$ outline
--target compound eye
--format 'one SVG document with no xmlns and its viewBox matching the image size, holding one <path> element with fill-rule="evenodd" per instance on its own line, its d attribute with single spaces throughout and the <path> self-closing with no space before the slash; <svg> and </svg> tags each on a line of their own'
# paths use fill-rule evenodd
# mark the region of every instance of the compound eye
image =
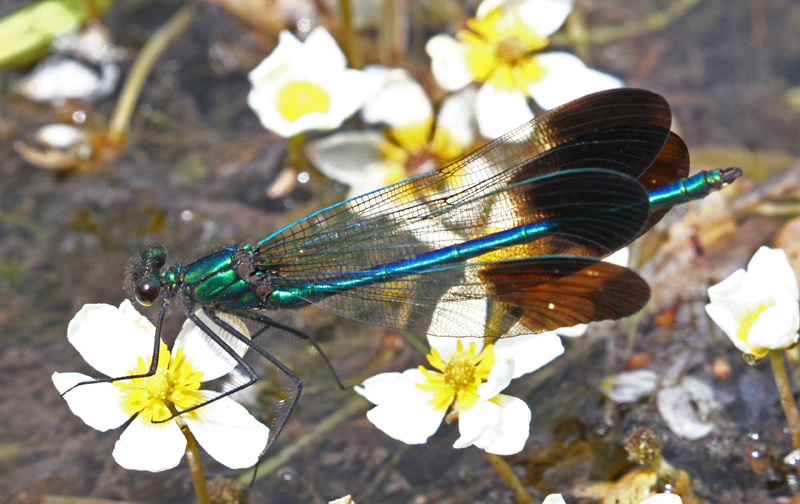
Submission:
<svg viewBox="0 0 800 504">
<path fill-rule="evenodd" d="M 137 282 L 135 289 L 135 296 L 137 301 L 142 305 L 149 306 L 153 304 L 159 297 L 159 286 L 152 280 L 148 278 L 142 278 Z"/>
<path fill-rule="evenodd" d="M 142 253 L 142 258 L 148 266 L 155 269 L 159 269 L 165 265 L 167 252 L 165 247 L 158 243 L 149 244 Z"/>
</svg>

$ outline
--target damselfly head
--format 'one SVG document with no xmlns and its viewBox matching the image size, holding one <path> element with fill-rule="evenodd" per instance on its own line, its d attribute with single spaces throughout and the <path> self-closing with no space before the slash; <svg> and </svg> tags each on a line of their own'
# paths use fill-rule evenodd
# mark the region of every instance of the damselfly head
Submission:
<svg viewBox="0 0 800 504">
<path fill-rule="evenodd" d="M 141 304 L 147 306 L 151 305 L 159 298 L 161 285 L 160 278 L 161 270 L 165 264 L 167 254 L 166 249 L 162 244 L 154 243 L 147 246 L 141 253 L 141 261 L 137 261 L 131 264 L 130 276 L 130 280 L 129 284 L 133 287 L 133 294 L 136 300 Z"/>
</svg>

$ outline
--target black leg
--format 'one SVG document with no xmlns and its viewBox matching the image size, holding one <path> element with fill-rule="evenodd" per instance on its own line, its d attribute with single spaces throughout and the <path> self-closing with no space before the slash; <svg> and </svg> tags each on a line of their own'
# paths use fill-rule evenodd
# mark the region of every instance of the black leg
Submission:
<svg viewBox="0 0 800 504">
<path fill-rule="evenodd" d="M 251 338 L 254 339 L 265 331 L 267 328 L 272 327 L 281 330 L 298 337 L 312 345 L 320 355 L 335 379 L 339 387 L 343 390 L 347 390 L 347 387 L 342 382 L 336 371 L 325 353 L 319 345 L 309 334 L 287 325 L 277 322 L 270 318 L 260 313 L 251 311 L 236 311 L 231 313 L 242 318 L 246 318 L 263 325 Z"/>
<path fill-rule="evenodd" d="M 295 389 L 289 402 L 286 413 L 273 427 L 269 441 L 262 454 L 268 450 L 280 434 L 296 405 L 302 390 L 302 380 L 292 371 L 276 358 L 263 349 L 219 317 L 211 310 L 203 309 L 205 314 L 217 325 L 256 352 L 275 366 L 294 383 Z M 191 310 L 187 308 L 187 315 L 210 339 L 232 357 L 246 372 L 249 378 L 247 382 L 223 393 L 213 399 L 176 413 L 169 418 L 153 423 L 163 423 L 187 412 L 197 409 L 250 386 L 257 381 L 258 376 L 249 364 L 232 348 L 210 328 Z"/>
<path fill-rule="evenodd" d="M 162 325 L 167 310 L 169 305 L 169 300 L 165 300 L 159 312 L 156 325 L 153 354 L 149 370 L 145 374 L 131 375 L 120 377 L 98 379 L 79 383 L 73 386 L 60 395 L 62 397 L 69 392 L 79 386 L 97 383 L 108 383 L 123 380 L 151 377 L 156 373 L 158 364 L 160 350 Z"/>
</svg>

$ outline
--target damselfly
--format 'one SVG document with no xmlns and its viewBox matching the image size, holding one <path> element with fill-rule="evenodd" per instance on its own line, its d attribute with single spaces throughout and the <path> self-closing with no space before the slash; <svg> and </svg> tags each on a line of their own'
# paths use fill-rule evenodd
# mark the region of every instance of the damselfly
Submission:
<svg viewBox="0 0 800 504">
<path fill-rule="evenodd" d="M 377 326 L 438 336 L 498 338 L 538 332 L 598 320 L 625 317 L 639 311 L 650 297 L 647 283 L 631 270 L 601 260 L 649 230 L 672 206 L 703 197 L 735 180 L 742 172 L 736 167 L 689 175 L 689 154 L 682 140 L 670 131 L 671 111 L 663 97 L 644 90 L 622 89 L 594 94 L 556 108 L 448 166 L 323 209 L 289 225 L 254 244 L 240 243 L 225 247 L 191 263 L 166 266 L 166 249 L 158 243 L 146 247 L 130 278 L 138 302 L 147 306 L 164 298 L 157 320 L 153 362 L 146 377 L 155 373 L 162 325 L 169 305 L 176 301 L 196 325 L 247 372 L 247 380 L 219 398 L 255 383 L 258 374 L 225 341 L 198 318 L 198 308 L 223 329 L 279 368 L 295 384 L 286 415 L 276 425 L 268 447 L 274 442 L 299 397 L 302 381 L 284 364 L 217 316 L 223 312 L 261 324 L 262 328 L 275 327 L 315 343 L 307 334 L 274 321 L 265 314 L 271 310 L 300 308 L 312 304 Z M 485 303 L 486 310 L 474 310 L 476 300 Z"/>
</svg>

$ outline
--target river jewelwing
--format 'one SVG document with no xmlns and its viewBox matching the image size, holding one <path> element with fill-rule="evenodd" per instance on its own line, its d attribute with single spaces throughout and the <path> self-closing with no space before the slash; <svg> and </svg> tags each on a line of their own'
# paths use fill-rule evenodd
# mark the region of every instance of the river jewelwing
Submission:
<svg viewBox="0 0 800 504">
<path fill-rule="evenodd" d="M 159 244 L 150 244 L 132 266 L 129 280 L 138 303 L 149 305 L 164 299 L 157 319 L 153 361 L 146 377 L 155 373 L 163 320 L 170 304 L 179 303 L 189 319 L 244 369 L 246 381 L 219 396 L 224 396 L 253 384 L 259 376 L 229 345 L 235 337 L 274 365 L 290 379 L 294 388 L 285 415 L 276 422 L 265 452 L 278 436 L 299 397 L 303 382 L 287 366 L 217 316 L 224 312 L 262 325 L 253 338 L 272 326 L 300 337 L 319 348 L 307 334 L 273 320 L 265 314 L 273 310 L 294 309 L 314 304 L 341 315 L 386 328 L 450 337 L 506 337 L 540 332 L 592 321 L 625 317 L 639 311 L 649 299 L 649 286 L 635 271 L 600 260 L 632 242 L 659 221 L 672 206 L 701 198 L 731 183 L 742 174 L 737 167 L 704 172 L 689 177 L 689 153 L 681 138 L 670 131 L 672 111 L 660 95 L 645 90 L 619 89 L 593 94 L 553 109 L 448 166 L 320 210 L 277 231 L 255 244 L 239 243 L 217 250 L 194 262 L 166 267 L 166 248 Z M 224 337 L 210 329 L 198 316 L 198 309 L 231 335 Z M 486 303 L 486 310 L 474 311 L 475 299 Z"/>
</svg>

